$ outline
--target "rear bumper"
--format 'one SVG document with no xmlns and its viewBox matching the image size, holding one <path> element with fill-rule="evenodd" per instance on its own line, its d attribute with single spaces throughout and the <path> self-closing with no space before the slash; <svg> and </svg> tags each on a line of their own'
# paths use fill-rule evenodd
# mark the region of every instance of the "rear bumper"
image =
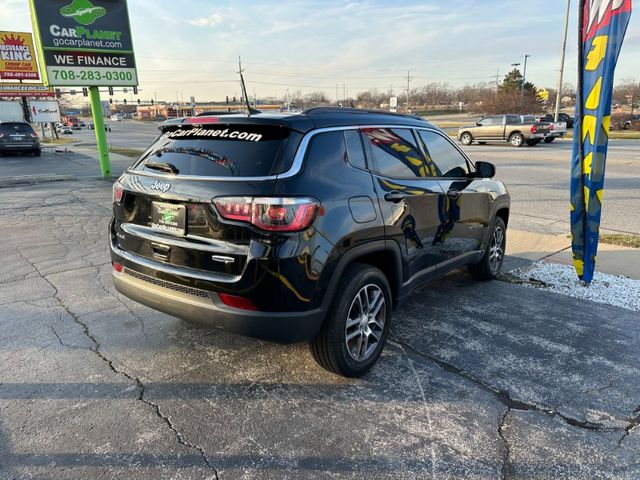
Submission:
<svg viewBox="0 0 640 480">
<path fill-rule="evenodd" d="M 179 285 L 154 279 L 125 268 L 122 272 L 113 271 L 112 277 L 115 288 L 122 294 L 140 303 L 157 310 L 185 320 L 210 326 L 228 332 L 250 337 L 281 343 L 293 343 L 309 340 L 317 334 L 324 319 L 324 311 L 319 309 L 302 312 L 261 312 L 232 308 L 223 304 L 215 293 L 202 290 L 186 289 Z"/>
<path fill-rule="evenodd" d="M 2 143 L 0 146 L 0 151 L 31 151 L 40 149 L 40 143 Z"/>
</svg>

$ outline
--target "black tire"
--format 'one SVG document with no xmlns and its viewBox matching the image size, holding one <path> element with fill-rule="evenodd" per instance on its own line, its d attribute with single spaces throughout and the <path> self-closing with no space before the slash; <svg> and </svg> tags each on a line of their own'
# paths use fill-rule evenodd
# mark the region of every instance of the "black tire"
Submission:
<svg viewBox="0 0 640 480">
<path fill-rule="evenodd" d="M 502 217 L 496 217 L 494 220 L 487 248 L 483 257 L 478 263 L 469 265 L 468 269 L 473 278 L 480 281 L 487 281 L 495 279 L 500 273 L 504 259 L 506 244 L 506 227 Z M 494 256 L 498 253 L 499 257 Z"/>
<path fill-rule="evenodd" d="M 518 148 L 523 146 L 525 142 L 524 137 L 522 134 L 518 133 L 514 133 L 509 136 L 509 141 L 514 147 L 518 147 Z"/>
<path fill-rule="evenodd" d="M 626 122 L 623 126 L 623 130 L 629 130 L 631 125 L 629 122 Z"/>
<path fill-rule="evenodd" d="M 461 143 L 464 145 L 468 146 L 472 144 L 473 140 L 473 139 L 472 135 L 468 132 L 465 132 L 461 134 L 460 139 Z"/>
<path fill-rule="evenodd" d="M 41 155 L 41 149 L 35 149 L 33 152 L 34 157 L 40 157 Z"/>
<path fill-rule="evenodd" d="M 554 142 L 554 141 L 556 137 L 545 137 L 544 140 L 545 143 L 549 144 L 553 142 Z"/>
<path fill-rule="evenodd" d="M 354 263 L 347 267 L 339 283 L 330 309 L 321 330 L 310 343 L 310 350 L 317 363 L 328 371 L 347 377 L 357 377 L 367 372 L 376 362 L 385 344 L 391 322 L 392 306 L 391 290 L 387 278 L 380 270 L 369 265 Z M 360 309 L 361 302 L 366 298 L 366 305 L 374 304 L 368 308 Z M 377 306 L 377 310 L 374 316 L 363 314 L 366 309 L 371 313 Z M 379 305 L 380 297 L 375 294 L 382 294 L 382 303 Z M 347 323 L 349 318 L 351 326 Z M 373 338 L 375 342 L 369 343 Z M 348 336 L 352 337 L 349 341 Z"/>
</svg>

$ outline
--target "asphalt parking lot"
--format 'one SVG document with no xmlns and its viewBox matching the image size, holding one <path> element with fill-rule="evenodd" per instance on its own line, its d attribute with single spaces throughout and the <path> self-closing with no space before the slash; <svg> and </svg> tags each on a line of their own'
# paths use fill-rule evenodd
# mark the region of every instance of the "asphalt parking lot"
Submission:
<svg viewBox="0 0 640 480">
<path fill-rule="evenodd" d="M 195 326 L 138 305 L 117 294 L 111 285 L 106 230 L 110 212 L 111 183 L 78 174 L 91 161 L 78 153 L 46 154 L 42 157 L 5 157 L 0 162 L 25 174 L 43 162 L 76 168 L 75 180 L 0 187 L 0 213 L 4 247 L 0 286 L 0 478 L 363 478 L 476 478 L 640 478 L 640 427 L 640 330 L 638 313 L 536 290 L 504 280 L 485 284 L 475 283 L 462 271 L 420 290 L 395 312 L 392 340 L 372 372 L 360 380 L 347 380 L 320 370 L 304 345 L 282 346 L 234 336 Z M 473 147 L 472 157 L 493 156 L 503 174 L 530 176 L 537 162 L 552 157 L 556 145 L 516 150 L 500 146 Z M 557 186 L 544 191 L 551 206 L 526 225 L 552 230 L 561 219 L 553 206 L 565 193 Z M 610 200 L 615 209 L 624 207 L 630 188 L 613 189 Z M 526 212 L 526 191 L 535 185 L 513 185 L 514 209 L 521 190 L 521 209 Z M 630 163 L 638 155 L 629 147 L 629 158 L 613 155 L 610 165 Z M 524 168 L 514 164 L 523 152 L 538 155 Z M 561 168 L 554 164 L 543 171 L 561 184 Z M 514 220 L 525 226 L 526 214 Z M 522 264 L 512 257 L 509 266 Z"/>
</svg>

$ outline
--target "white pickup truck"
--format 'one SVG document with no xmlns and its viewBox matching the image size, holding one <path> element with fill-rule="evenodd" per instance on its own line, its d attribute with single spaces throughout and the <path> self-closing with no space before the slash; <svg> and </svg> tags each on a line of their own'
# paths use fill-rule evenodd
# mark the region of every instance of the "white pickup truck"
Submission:
<svg viewBox="0 0 640 480">
<path fill-rule="evenodd" d="M 549 124 L 550 133 L 545 136 L 543 141 L 546 143 L 551 143 L 557 138 L 563 138 L 567 131 L 567 122 L 553 122 L 554 118 L 552 114 L 539 115 L 541 116 L 533 117 L 539 122 L 544 122 Z"/>
</svg>

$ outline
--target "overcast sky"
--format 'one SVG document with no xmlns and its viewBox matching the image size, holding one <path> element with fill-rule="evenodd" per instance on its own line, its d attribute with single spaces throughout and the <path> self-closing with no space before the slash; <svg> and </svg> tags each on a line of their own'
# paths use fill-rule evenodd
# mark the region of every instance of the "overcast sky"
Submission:
<svg viewBox="0 0 640 480">
<path fill-rule="evenodd" d="M 386 91 L 392 86 L 397 93 L 406 87 L 407 70 L 411 70 L 412 88 L 431 82 L 447 82 L 455 86 L 495 80 L 496 70 L 503 76 L 525 53 L 530 54 L 526 77 L 538 86 L 555 87 L 559 68 L 561 36 L 566 3 L 562 0 L 525 0 L 371 1 L 216 0 L 129 0 L 129 6 L 142 98 L 172 99 L 194 95 L 198 100 L 221 99 L 226 95 L 238 95 L 237 58 L 241 54 L 250 96 L 255 88 L 257 96 L 279 95 L 286 91 L 324 91 L 329 97 L 342 96 L 344 83 L 349 95 L 374 87 Z M 632 16 L 617 72 L 617 80 L 632 77 L 640 81 L 640 11 Z M 27 0 L 0 0 L 0 30 L 32 31 Z M 566 82 L 576 84 L 576 24 L 577 0 L 573 0 L 568 44 Z"/>
</svg>

